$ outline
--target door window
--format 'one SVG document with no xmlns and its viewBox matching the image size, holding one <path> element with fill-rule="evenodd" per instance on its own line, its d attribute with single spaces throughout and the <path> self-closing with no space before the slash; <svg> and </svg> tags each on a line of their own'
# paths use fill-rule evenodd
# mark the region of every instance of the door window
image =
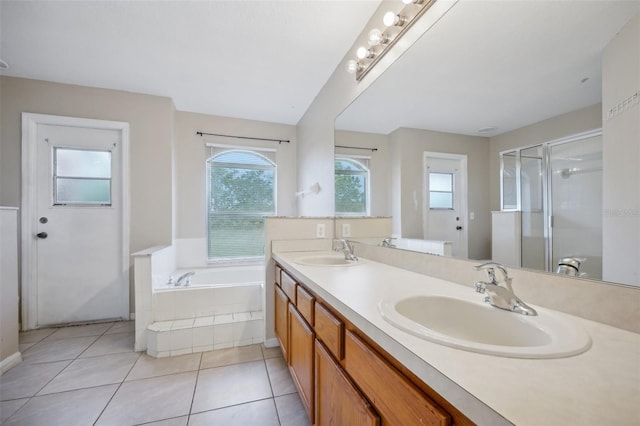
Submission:
<svg viewBox="0 0 640 426">
<path fill-rule="evenodd" d="M 53 172 L 53 195 L 54 205 L 90 205 L 111 206 L 111 151 L 89 150 L 55 147 L 53 153 L 54 159 Z"/>
<path fill-rule="evenodd" d="M 453 173 L 445 173 L 429 172 L 429 205 L 430 209 L 441 209 L 454 210 L 454 190 Z"/>
</svg>

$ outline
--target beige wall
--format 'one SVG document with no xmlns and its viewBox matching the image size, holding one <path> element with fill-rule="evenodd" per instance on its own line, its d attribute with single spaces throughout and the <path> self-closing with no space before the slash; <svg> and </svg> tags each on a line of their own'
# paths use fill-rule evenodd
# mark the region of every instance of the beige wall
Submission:
<svg viewBox="0 0 640 426">
<path fill-rule="evenodd" d="M 519 147 L 529 146 L 546 142 L 602 127 L 602 105 L 598 103 L 588 107 L 555 117 L 490 138 L 490 200 L 491 211 L 500 211 L 500 159 L 499 155 L 501 151 Z"/>
<path fill-rule="evenodd" d="M 379 134 L 336 130 L 335 133 L 335 144 L 343 146 L 378 149 L 377 151 L 353 149 L 336 148 L 335 153 L 340 154 L 363 156 L 369 158 L 371 198 L 370 203 L 370 216 L 390 216 L 390 189 L 389 184 L 391 176 L 390 171 L 389 150 L 388 136 Z"/>
<path fill-rule="evenodd" d="M 21 113 L 25 112 L 127 122 L 130 126 L 130 173 L 131 227 L 130 248 L 131 252 L 157 245 L 170 244 L 172 240 L 172 183 L 173 105 L 172 100 L 168 98 L 25 79 L 2 76 L 0 82 L 2 112 L 1 123 L 0 205 L 20 207 L 21 167 Z"/>
<path fill-rule="evenodd" d="M 640 14 L 634 17 L 618 34 L 604 50 L 603 59 L 603 148 L 603 277 L 607 280 L 640 286 L 640 103 L 637 98 L 640 84 Z M 608 113 L 627 99 L 633 100 L 615 114 Z"/>
<path fill-rule="evenodd" d="M 490 223 L 491 219 L 488 198 L 487 200 L 489 177 L 489 142 L 487 138 L 415 129 L 402 128 L 393 132 L 390 136 L 391 150 L 396 161 L 391 167 L 397 170 L 391 172 L 397 175 L 391 192 L 400 196 L 399 220 L 394 210 L 394 232 L 399 232 L 404 238 L 423 238 L 423 190 L 422 186 L 423 176 L 423 155 L 425 151 L 466 155 L 468 162 L 468 212 L 475 214 L 475 219 L 467 221 L 468 225 L 469 259 L 488 259 L 491 253 L 490 238 Z M 414 208 L 413 191 L 418 195 L 418 209 Z"/>
<path fill-rule="evenodd" d="M 291 216 L 296 214 L 295 196 L 296 188 L 296 126 L 214 116 L 187 112 L 176 112 L 175 119 L 176 200 L 177 218 L 177 238 L 206 238 L 206 212 L 205 201 L 206 187 L 205 164 L 209 150 L 205 146 L 206 142 L 246 147 L 260 147 L 276 149 L 277 173 L 277 216 Z M 290 144 L 267 141 L 257 141 L 196 135 L 198 131 L 210 133 L 290 140 Z"/>
</svg>

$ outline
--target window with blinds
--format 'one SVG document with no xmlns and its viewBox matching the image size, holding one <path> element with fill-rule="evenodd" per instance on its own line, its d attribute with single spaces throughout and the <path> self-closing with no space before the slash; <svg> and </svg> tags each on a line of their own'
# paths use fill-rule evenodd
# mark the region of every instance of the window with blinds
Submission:
<svg viewBox="0 0 640 426">
<path fill-rule="evenodd" d="M 211 148 L 211 157 L 207 160 L 208 258 L 210 262 L 236 262 L 262 260 L 264 253 L 264 216 L 275 215 L 275 186 L 276 168 L 274 154 L 247 150 Z"/>
<path fill-rule="evenodd" d="M 369 215 L 369 172 L 367 159 L 342 156 L 336 156 L 335 161 L 335 205 L 336 215 L 341 216 L 364 216 Z"/>
</svg>

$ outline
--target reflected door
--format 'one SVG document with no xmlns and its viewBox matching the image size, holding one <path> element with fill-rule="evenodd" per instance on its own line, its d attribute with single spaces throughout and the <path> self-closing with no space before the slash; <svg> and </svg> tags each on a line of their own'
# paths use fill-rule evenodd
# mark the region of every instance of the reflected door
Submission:
<svg viewBox="0 0 640 426">
<path fill-rule="evenodd" d="M 559 259 L 566 257 L 577 257 L 583 259 L 581 271 L 587 274 L 589 278 L 602 279 L 602 135 L 550 146 L 549 156 L 550 170 L 550 192 L 551 266 L 554 271 Z"/>
<path fill-rule="evenodd" d="M 448 241 L 452 242 L 452 256 L 464 258 L 468 257 L 466 221 L 467 210 L 466 203 L 467 198 L 466 189 L 466 158 L 453 157 L 448 158 L 427 156 L 425 160 L 425 215 L 424 238 L 429 240 Z"/>
</svg>

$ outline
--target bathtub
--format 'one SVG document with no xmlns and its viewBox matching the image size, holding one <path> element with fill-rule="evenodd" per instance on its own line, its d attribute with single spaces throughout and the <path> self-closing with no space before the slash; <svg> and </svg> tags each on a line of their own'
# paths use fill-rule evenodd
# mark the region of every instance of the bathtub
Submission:
<svg viewBox="0 0 640 426">
<path fill-rule="evenodd" d="M 264 318 L 263 309 L 264 287 L 264 266 L 243 266 L 176 270 L 171 275 L 174 279 L 187 272 L 195 272 L 190 285 L 177 287 L 167 285 L 168 278 L 162 279 L 162 284 L 153 288 L 152 301 L 152 321 L 147 330 L 147 354 L 156 357 L 173 356 L 216 349 L 259 343 L 264 340 Z"/>
<path fill-rule="evenodd" d="M 174 283 L 182 274 L 195 271 L 195 275 L 191 277 L 190 284 L 187 288 L 200 287 L 218 287 L 241 286 L 251 284 L 262 283 L 264 280 L 264 265 L 250 265 L 248 266 L 233 266 L 213 268 L 202 268 L 178 269 L 170 275 Z M 161 282 L 155 284 L 154 291 L 180 290 L 186 287 L 176 287 L 172 285 L 167 285 L 168 279 Z"/>
<path fill-rule="evenodd" d="M 168 280 L 165 280 L 163 285 L 153 288 L 153 321 L 166 321 L 245 312 L 262 311 L 262 307 L 264 280 L 264 266 L 258 265 L 214 268 L 200 268 L 177 270 L 170 275 L 175 281 L 181 275 L 187 272 L 195 272 L 189 286 L 181 286 L 167 285 Z"/>
</svg>

